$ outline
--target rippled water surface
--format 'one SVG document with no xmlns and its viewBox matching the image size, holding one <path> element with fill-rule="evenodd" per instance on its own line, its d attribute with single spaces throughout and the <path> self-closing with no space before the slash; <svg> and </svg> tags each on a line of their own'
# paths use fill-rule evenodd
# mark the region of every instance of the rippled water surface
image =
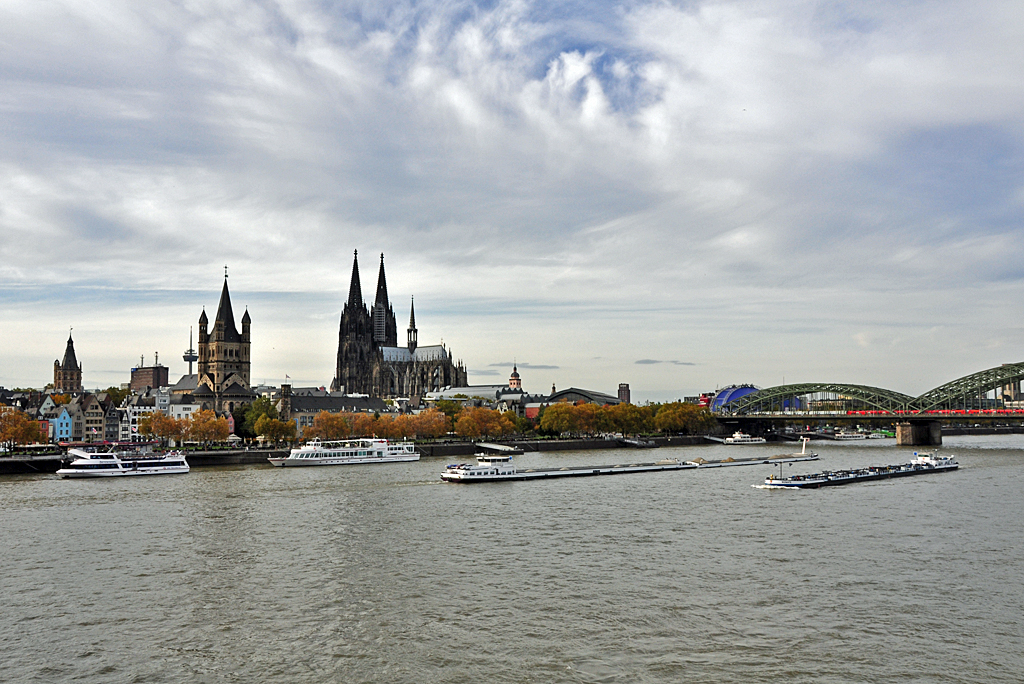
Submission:
<svg viewBox="0 0 1024 684">
<path fill-rule="evenodd" d="M 960 472 L 807 491 L 754 489 L 773 469 L 761 466 L 468 486 L 440 483 L 441 459 L 390 465 L 284 469 L 260 466 L 193 470 L 190 475 L 132 479 L 66 481 L 50 476 L 0 477 L 2 589 L 0 681 L 161 682 L 879 682 L 1020 682 L 1024 671 L 1024 436 L 947 438 L 943 451 L 959 456 Z M 519 465 L 609 464 L 641 459 L 771 455 L 793 447 L 770 445 L 524 455 Z M 786 467 L 786 473 L 909 461 L 912 453 L 887 441 L 814 445 L 823 460 Z"/>
</svg>

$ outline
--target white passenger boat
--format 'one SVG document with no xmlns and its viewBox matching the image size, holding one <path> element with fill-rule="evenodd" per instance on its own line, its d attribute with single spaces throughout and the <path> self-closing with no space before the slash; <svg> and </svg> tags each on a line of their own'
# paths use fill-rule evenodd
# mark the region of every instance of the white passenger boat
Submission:
<svg viewBox="0 0 1024 684">
<path fill-rule="evenodd" d="M 269 457 L 270 464 L 280 467 L 361 464 L 395 462 L 417 461 L 420 457 L 413 444 L 404 442 L 393 444 L 385 439 L 370 438 L 333 441 L 322 441 L 317 437 L 298 448 L 292 449 L 288 457 Z"/>
<path fill-rule="evenodd" d="M 566 466 L 558 468 L 528 468 L 520 471 L 511 463 L 511 456 L 478 454 L 476 464 L 449 464 L 441 475 L 441 479 L 447 482 L 462 483 L 471 483 L 565 477 L 575 477 L 691 469 L 697 468 L 697 464 L 670 459 L 649 463 L 638 463 L 601 466 Z"/>
<path fill-rule="evenodd" d="M 855 441 L 867 439 L 867 435 L 863 433 L 843 431 L 839 431 L 834 434 L 834 439 L 838 441 Z"/>
<path fill-rule="evenodd" d="M 732 445 L 755 444 L 766 444 L 766 439 L 762 437 L 756 437 L 737 431 L 730 437 L 726 437 L 723 441 L 724 444 Z"/>
<path fill-rule="evenodd" d="M 170 452 L 163 454 L 151 454 L 117 451 L 91 452 L 81 449 L 70 449 L 67 454 L 72 460 L 55 473 L 62 478 L 84 478 L 176 474 L 188 473 L 190 469 L 184 454 L 180 452 Z"/>
</svg>

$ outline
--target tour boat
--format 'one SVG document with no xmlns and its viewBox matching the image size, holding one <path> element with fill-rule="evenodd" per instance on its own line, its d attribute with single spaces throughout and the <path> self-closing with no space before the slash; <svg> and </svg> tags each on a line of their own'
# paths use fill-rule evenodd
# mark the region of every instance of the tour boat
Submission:
<svg viewBox="0 0 1024 684">
<path fill-rule="evenodd" d="M 280 467 L 361 464 L 418 461 L 420 457 L 413 444 L 405 442 L 394 444 L 385 439 L 370 438 L 332 441 L 322 441 L 318 438 L 314 438 L 298 448 L 292 448 L 288 457 L 272 457 L 268 459 L 272 465 Z"/>
<path fill-rule="evenodd" d="M 62 478 L 83 478 L 175 474 L 189 473 L 190 469 L 184 454 L 176 451 L 163 454 L 145 454 L 130 452 L 109 451 L 101 452 L 91 452 L 81 449 L 69 449 L 68 454 L 72 460 L 55 473 Z"/>
<path fill-rule="evenodd" d="M 682 462 L 672 458 L 652 463 L 639 463 L 602 466 L 566 466 L 558 468 L 528 468 L 520 471 L 512 464 L 510 455 L 496 455 L 478 454 L 476 464 L 449 464 L 441 475 L 443 481 L 457 483 L 473 483 L 565 477 L 576 477 L 598 475 L 606 475 L 691 469 L 697 468 L 696 463 Z"/>
<path fill-rule="evenodd" d="M 863 433 L 857 432 L 838 431 L 834 435 L 834 439 L 838 441 L 850 441 L 863 440 L 867 439 L 867 435 Z"/>
<path fill-rule="evenodd" d="M 731 437 L 726 437 L 723 441 L 724 444 L 734 445 L 743 444 L 766 444 L 766 439 L 762 437 L 756 437 L 748 435 L 740 431 L 736 431 Z"/>
<path fill-rule="evenodd" d="M 769 476 L 762 486 L 770 488 L 817 488 L 825 486 L 832 486 L 884 479 L 905 477 L 924 474 L 957 470 L 959 465 L 954 456 L 939 456 L 934 453 L 921 454 L 915 453 L 915 457 L 910 463 L 898 465 L 876 466 L 852 470 L 830 471 L 812 474 L 784 477 Z"/>
</svg>

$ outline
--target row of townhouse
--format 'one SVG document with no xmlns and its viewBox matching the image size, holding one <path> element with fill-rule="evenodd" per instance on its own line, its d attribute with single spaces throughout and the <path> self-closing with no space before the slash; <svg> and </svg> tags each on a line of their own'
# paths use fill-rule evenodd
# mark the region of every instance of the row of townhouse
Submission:
<svg viewBox="0 0 1024 684">
<path fill-rule="evenodd" d="M 175 418 L 187 418 L 202 408 L 202 404 L 194 403 L 189 395 L 172 395 L 168 388 L 147 389 L 141 393 L 129 397 L 118 407 L 106 393 L 83 393 L 73 397 L 67 403 L 57 404 L 51 395 L 38 392 L 13 392 L 0 388 L 0 404 L 24 412 L 39 423 L 41 431 L 50 442 L 88 442 L 143 441 L 138 429 L 140 419 L 145 413 L 160 412 Z"/>
</svg>

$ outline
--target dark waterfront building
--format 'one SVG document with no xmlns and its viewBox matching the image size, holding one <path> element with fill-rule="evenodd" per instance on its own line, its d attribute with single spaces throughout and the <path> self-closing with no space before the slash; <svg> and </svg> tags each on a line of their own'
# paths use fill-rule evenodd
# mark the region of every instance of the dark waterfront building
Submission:
<svg viewBox="0 0 1024 684">
<path fill-rule="evenodd" d="M 158 363 L 158 356 L 153 366 L 145 367 L 140 361 L 140 366 L 131 369 L 130 391 L 134 394 L 144 391 L 148 388 L 154 388 L 165 387 L 169 385 L 169 368 Z"/>
<path fill-rule="evenodd" d="M 246 308 L 241 320 L 242 332 L 238 332 L 234 321 L 226 275 L 212 332 L 208 332 L 208 319 L 204 308 L 199 319 L 198 366 L 197 389 L 192 396 L 211 405 L 217 412 L 232 411 L 239 405 L 251 403 L 257 396 L 250 388 L 250 317 Z"/>
<path fill-rule="evenodd" d="M 54 362 L 54 378 L 53 383 L 54 391 L 61 394 L 72 393 L 79 393 L 83 391 L 82 382 L 82 366 L 77 360 L 72 338 L 70 332 L 63 360 Z"/>
<path fill-rule="evenodd" d="M 462 363 L 453 361 L 451 352 L 442 345 L 419 346 L 414 309 L 411 305 L 406 347 L 397 347 L 397 325 L 393 309 L 388 297 L 383 255 L 380 264 L 374 304 L 369 310 L 363 302 L 356 251 L 351 277 L 349 295 L 341 314 L 336 372 L 330 391 L 351 394 L 366 394 L 372 397 L 422 397 L 426 392 L 439 390 L 445 387 L 467 384 L 467 371 Z"/>
</svg>

